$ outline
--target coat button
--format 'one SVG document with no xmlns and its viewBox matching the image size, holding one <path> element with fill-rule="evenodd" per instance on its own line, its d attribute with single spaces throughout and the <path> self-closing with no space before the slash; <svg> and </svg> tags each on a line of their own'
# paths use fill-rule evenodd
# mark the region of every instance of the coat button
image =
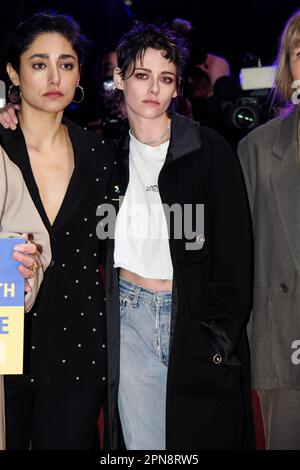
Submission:
<svg viewBox="0 0 300 470">
<path fill-rule="evenodd" d="M 214 364 L 219 365 L 222 361 L 222 357 L 221 355 L 217 353 L 217 355 L 216 353 L 213 357 L 213 360 Z"/>
<path fill-rule="evenodd" d="M 283 293 L 287 293 L 289 289 L 287 285 L 283 283 L 281 283 L 280 286 Z"/>
</svg>

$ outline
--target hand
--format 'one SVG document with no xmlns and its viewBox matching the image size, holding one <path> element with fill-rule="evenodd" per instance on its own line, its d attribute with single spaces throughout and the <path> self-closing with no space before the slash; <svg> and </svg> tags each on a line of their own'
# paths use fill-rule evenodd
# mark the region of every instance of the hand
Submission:
<svg viewBox="0 0 300 470">
<path fill-rule="evenodd" d="M 16 111 L 21 109 L 21 106 L 17 104 L 9 103 L 8 105 L 3 108 L 0 108 L 0 124 L 5 128 L 10 128 L 11 130 L 15 130 L 18 123 L 18 119 L 16 113 Z"/>
<path fill-rule="evenodd" d="M 35 273 L 38 268 L 38 266 L 35 260 L 35 256 L 37 253 L 37 248 L 35 244 L 28 241 L 27 243 L 15 245 L 14 249 L 13 258 L 21 264 L 18 268 L 20 274 L 24 277 L 25 281 L 25 292 L 31 292 L 31 288 L 26 279 L 32 279 L 35 277 Z"/>
</svg>

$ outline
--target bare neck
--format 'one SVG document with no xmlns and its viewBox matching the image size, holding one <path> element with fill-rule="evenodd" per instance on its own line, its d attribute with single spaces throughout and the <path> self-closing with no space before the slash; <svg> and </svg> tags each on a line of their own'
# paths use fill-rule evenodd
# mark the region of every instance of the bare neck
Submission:
<svg viewBox="0 0 300 470">
<path fill-rule="evenodd" d="M 130 116 L 130 113 L 128 113 L 128 117 L 130 128 L 136 138 L 141 142 L 148 142 L 155 141 L 165 133 L 170 123 L 170 118 L 165 114 L 154 119 L 147 119 L 142 117 Z M 169 134 L 167 133 L 163 140 L 159 141 L 157 145 L 158 145 L 169 139 Z"/>
<path fill-rule="evenodd" d="M 55 113 L 46 113 L 41 111 L 33 110 L 23 105 L 19 115 L 20 126 L 24 134 L 27 146 L 38 151 L 44 151 L 52 149 L 59 145 L 65 137 L 65 132 L 64 127 L 61 121 L 62 121 L 63 112 Z"/>
</svg>

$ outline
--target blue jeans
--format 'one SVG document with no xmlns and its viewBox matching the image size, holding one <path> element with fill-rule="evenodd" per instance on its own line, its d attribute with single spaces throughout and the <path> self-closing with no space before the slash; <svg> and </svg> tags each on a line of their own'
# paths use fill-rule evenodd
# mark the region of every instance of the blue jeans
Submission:
<svg viewBox="0 0 300 470">
<path fill-rule="evenodd" d="M 165 435 L 166 389 L 169 349 L 171 309 L 172 297 L 171 292 L 153 292 L 120 278 L 119 288 L 120 296 L 121 334 L 120 367 L 120 380 L 118 400 L 120 417 L 126 448 L 132 450 L 165 450 Z"/>
</svg>

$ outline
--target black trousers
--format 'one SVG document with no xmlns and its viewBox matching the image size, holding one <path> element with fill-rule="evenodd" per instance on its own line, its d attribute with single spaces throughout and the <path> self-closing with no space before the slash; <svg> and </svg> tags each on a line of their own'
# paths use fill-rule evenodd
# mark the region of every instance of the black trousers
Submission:
<svg viewBox="0 0 300 470">
<path fill-rule="evenodd" d="M 90 388 L 84 389 L 65 388 L 25 389 L 10 389 L 6 387 L 5 405 L 6 411 L 6 444 L 8 450 L 25 450 L 29 449 L 38 450 L 84 450 L 99 449 L 99 439 L 97 425 L 98 417 L 106 396 L 106 389 L 94 389 Z"/>
</svg>

